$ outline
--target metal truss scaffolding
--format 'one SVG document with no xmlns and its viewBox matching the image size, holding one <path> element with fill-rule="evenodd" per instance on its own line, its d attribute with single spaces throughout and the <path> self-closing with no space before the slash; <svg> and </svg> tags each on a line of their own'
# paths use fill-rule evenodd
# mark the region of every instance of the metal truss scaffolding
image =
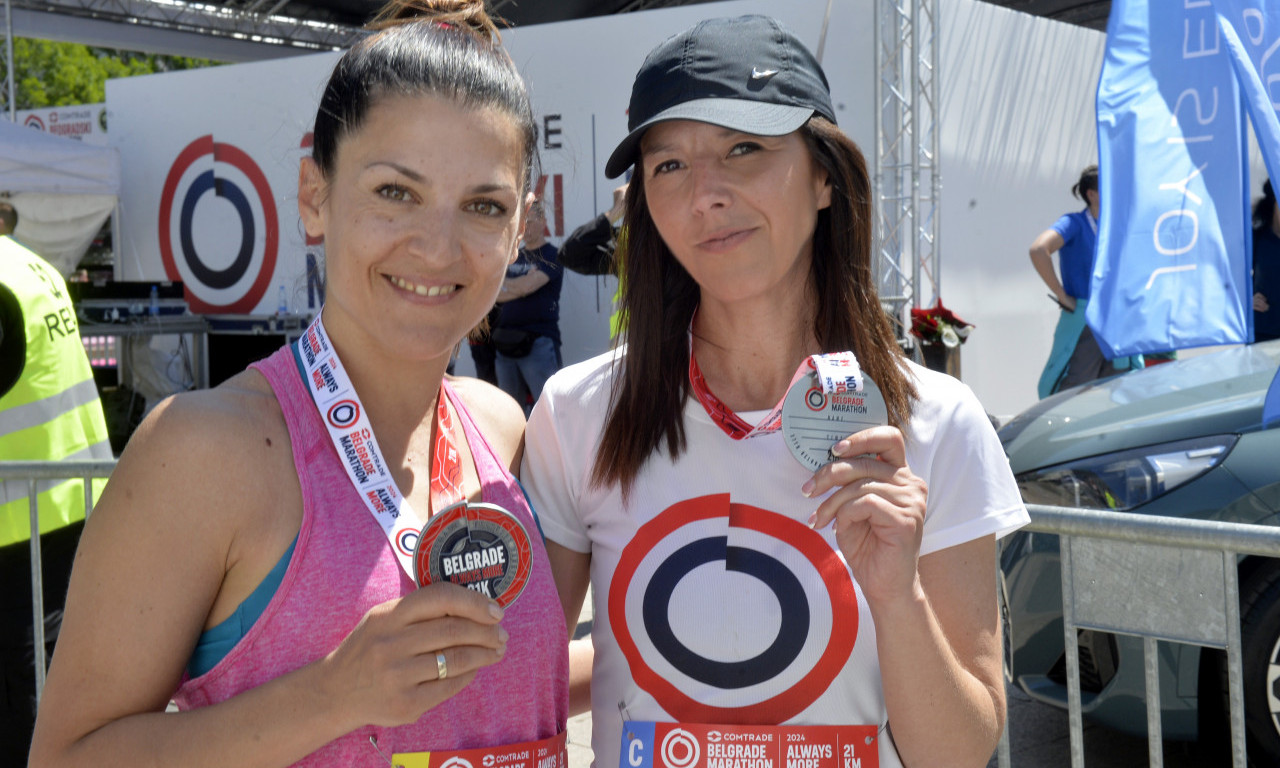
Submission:
<svg viewBox="0 0 1280 768">
<path fill-rule="evenodd" d="M 909 344 L 908 309 L 932 303 L 939 294 L 939 203 L 940 177 L 938 163 L 938 0 L 874 0 L 876 64 L 876 155 L 872 182 L 876 219 L 874 273 L 885 308 L 899 321 L 899 337 Z M 131 36 L 151 43 L 136 49 L 161 51 L 164 44 L 185 54 L 231 61 L 254 55 L 276 55 L 350 47 L 364 32 L 357 26 L 278 15 L 289 0 L 231 0 L 225 4 L 158 0 L 2 0 L 5 14 L 4 45 L 9 77 L 0 86 L 7 113 L 13 111 L 12 46 L 14 15 L 26 30 L 38 19 L 57 19 L 58 28 L 76 28 L 57 35 L 36 35 L 65 39 L 71 34 L 94 35 L 105 27 L 132 30 Z M 612 10 L 616 13 L 698 3 L 705 0 L 632 0 Z M 190 42 L 202 39 L 223 46 L 215 53 Z M 494 0 L 493 9 L 498 12 L 519 0 Z M 118 39 L 116 45 L 100 41 L 95 44 L 130 48 Z"/>
<path fill-rule="evenodd" d="M 188 33 L 213 38 L 279 47 L 282 53 L 292 50 L 293 54 L 341 49 L 351 45 L 364 33 L 358 26 L 277 15 L 288 0 L 247 0 L 225 4 L 186 2 L 179 0 L 4 0 L 6 17 L 22 13 L 24 19 L 43 17 L 62 19 L 64 24 L 83 22 L 113 24 L 145 34 Z"/>
<path fill-rule="evenodd" d="M 873 185 L 877 222 L 875 272 L 879 293 L 887 311 L 899 322 L 899 339 L 910 344 L 908 309 L 934 303 L 940 293 L 939 206 L 940 179 L 938 141 L 938 5 L 937 0 L 875 0 L 875 44 L 877 55 L 877 75 L 875 84 L 877 149 Z"/>
</svg>

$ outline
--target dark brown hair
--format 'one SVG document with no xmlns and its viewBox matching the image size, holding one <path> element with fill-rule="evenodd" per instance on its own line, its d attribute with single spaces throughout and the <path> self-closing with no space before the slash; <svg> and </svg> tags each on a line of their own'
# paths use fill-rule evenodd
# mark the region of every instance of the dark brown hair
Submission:
<svg viewBox="0 0 1280 768">
<path fill-rule="evenodd" d="M 1264 183 L 1262 190 L 1263 195 L 1255 204 L 1252 212 L 1253 226 L 1255 230 L 1271 227 L 1277 200 L 1270 179 Z"/>
<path fill-rule="evenodd" d="M 1072 195 L 1083 201 L 1088 202 L 1086 194 L 1089 190 L 1097 191 L 1099 182 L 1099 173 L 1098 166 L 1095 164 L 1086 167 L 1082 172 L 1077 182 L 1072 188 Z"/>
<path fill-rule="evenodd" d="M 647 210 L 642 158 L 637 163 L 626 197 L 627 246 L 622 261 L 620 324 L 626 328 L 626 353 L 615 361 L 615 374 L 609 412 L 591 476 L 596 485 L 619 484 L 626 497 L 643 466 L 654 453 L 662 449 L 674 460 L 686 449 L 686 438 L 682 415 L 689 393 L 687 332 L 700 295 L 698 285 L 668 250 Z M 832 186 L 831 205 L 817 214 L 809 279 L 815 302 L 814 333 L 822 352 L 853 351 L 862 367 L 884 394 L 891 424 L 904 428 L 918 393 L 908 376 L 888 318 L 879 301 L 872 272 L 872 214 L 870 181 L 863 155 L 855 143 L 828 120 L 815 115 L 799 130 L 812 156 L 828 174 Z"/>
<path fill-rule="evenodd" d="M 0 235 L 12 235 L 18 223 L 18 214 L 13 205 L 7 202 L 0 202 Z"/>
<path fill-rule="evenodd" d="M 381 98 L 391 95 L 437 95 L 469 108 L 491 107 L 508 114 L 520 130 L 523 139 L 524 167 L 522 193 L 529 188 L 536 160 L 536 127 L 526 87 L 513 62 L 501 46 L 497 27 L 485 11 L 483 0 L 391 0 L 368 25 L 373 32 L 346 51 L 335 66 L 321 98 L 313 130 L 313 159 L 326 177 L 332 174 L 340 141 L 361 125 L 371 107 Z"/>
</svg>

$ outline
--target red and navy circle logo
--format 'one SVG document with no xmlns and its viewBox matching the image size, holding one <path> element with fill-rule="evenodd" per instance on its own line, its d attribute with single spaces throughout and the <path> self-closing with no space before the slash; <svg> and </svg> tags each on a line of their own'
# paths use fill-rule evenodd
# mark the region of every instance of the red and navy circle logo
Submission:
<svg viewBox="0 0 1280 768">
<path fill-rule="evenodd" d="M 748 505 L 731 503 L 728 494 L 714 494 L 676 503 L 641 527 L 622 552 L 608 595 L 609 623 L 636 681 L 671 716 L 682 722 L 725 723 L 783 723 L 804 711 L 827 690 L 848 661 L 856 640 L 860 613 L 852 577 L 843 560 L 822 535 L 789 517 Z M 736 637 L 736 648 L 725 648 L 724 636 Z"/>
<path fill-rule="evenodd" d="M 822 411 L 826 406 L 827 402 L 827 398 L 821 389 L 812 386 L 805 394 L 805 402 L 810 411 Z"/>
<path fill-rule="evenodd" d="M 275 271 L 279 245 L 278 217 L 270 187 L 263 172 L 248 154 L 233 145 L 215 142 L 210 134 L 193 140 L 176 158 L 163 185 L 159 213 L 159 247 L 167 278 L 184 282 L 189 307 L 197 313 L 251 314 L 266 293 Z"/>
<path fill-rule="evenodd" d="M 394 533 L 394 540 L 398 551 L 405 557 L 412 557 L 419 541 L 420 535 L 419 529 L 415 528 L 402 528 Z"/>
<path fill-rule="evenodd" d="M 359 402 L 349 399 L 336 401 L 327 411 L 327 420 L 334 427 L 338 429 L 345 429 L 355 424 L 360 416 Z"/>
</svg>

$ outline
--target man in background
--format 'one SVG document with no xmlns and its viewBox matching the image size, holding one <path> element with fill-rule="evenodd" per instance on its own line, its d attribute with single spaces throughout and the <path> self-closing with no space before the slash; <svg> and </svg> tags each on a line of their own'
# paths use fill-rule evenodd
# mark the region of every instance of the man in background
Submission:
<svg viewBox="0 0 1280 768">
<path fill-rule="evenodd" d="M 495 367 L 499 386 L 519 402 L 527 415 L 540 394 L 545 383 L 561 366 L 560 335 L 558 326 L 560 297 L 563 275 L 555 246 L 548 242 L 543 201 L 537 199 L 531 206 L 522 247 L 515 262 L 509 267 L 497 301 L 501 311 L 489 337 L 496 352 Z"/>
<path fill-rule="evenodd" d="M 0 460 L 55 462 L 68 459 L 112 459 L 107 429 L 90 363 L 81 342 L 75 313 L 63 276 L 46 261 L 11 238 L 18 216 L 11 204 L 0 201 L 0 330 Z M 26 765 L 35 714 L 35 659 L 31 568 L 29 490 L 27 480 L 0 480 L 0 765 Z M 58 633 L 71 567 L 85 516 L 85 495 L 82 480 L 37 480 L 38 517 L 43 579 L 45 645 L 38 657 L 44 664 Z M 95 501 L 104 481 L 93 481 Z"/>
<path fill-rule="evenodd" d="M 621 261 L 625 246 L 625 237 L 621 225 L 625 210 L 627 182 L 614 189 L 612 207 L 571 232 L 563 241 L 560 250 L 560 262 L 565 268 L 578 273 L 591 276 L 612 275 L 619 278 L 618 290 L 613 297 L 613 311 L 610 318 L 610 339 L 616 342 L 621 330 L 617 306 L 621 288 Z"/>
</svg>

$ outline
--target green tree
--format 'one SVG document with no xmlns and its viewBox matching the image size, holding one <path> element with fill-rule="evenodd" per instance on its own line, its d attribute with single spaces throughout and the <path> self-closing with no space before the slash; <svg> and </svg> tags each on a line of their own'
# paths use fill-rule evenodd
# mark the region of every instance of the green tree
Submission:
<svg viewBox="0 0 1280 768">
<path fill-rule="evenodd" d="M 217 65 L 214 61 L 184 57 L 155 55 L 91 47 L 86 45 L 27 38 L 14 38 L 15 109 L 29 109 L 104 102 L 105 98 L 105 83 L 107 79 Z M 7 77 L 7 62 L 0 61 L 0 77 Z"/>
</svg>

